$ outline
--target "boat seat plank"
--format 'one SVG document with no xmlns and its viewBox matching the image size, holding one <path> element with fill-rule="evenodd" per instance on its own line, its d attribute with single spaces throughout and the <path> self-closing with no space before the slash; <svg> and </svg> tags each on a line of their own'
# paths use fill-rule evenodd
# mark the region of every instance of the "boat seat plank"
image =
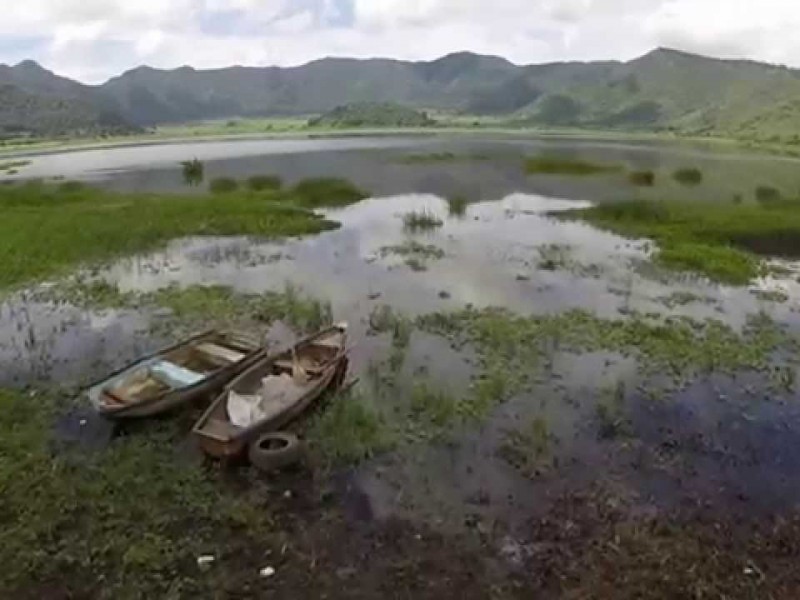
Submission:
<svg viewBox="0 0 800 600">
<path fill-rule="evenodd" d="M 227 364 L 237 363 L 243 360 L 246 356 L 245 354 L 224 346 L 210 342 L 204 342 L 196 346 L 196 350 L 215 361 Z"/>
</svg>

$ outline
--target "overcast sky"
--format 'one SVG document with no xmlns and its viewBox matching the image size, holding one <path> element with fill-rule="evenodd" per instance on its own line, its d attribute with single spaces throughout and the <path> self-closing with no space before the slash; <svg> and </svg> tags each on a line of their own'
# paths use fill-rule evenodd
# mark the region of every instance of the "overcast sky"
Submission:
<svg viewBox="0 0 800 600">
<path fill-rule="evenodd" d="M 30 57 L 61 74 L 94 84 L 141 64 L 169 69 L 187 64 L 199 68 L 245 65 L 297 65 L 323 56 L 380 57 L 429 59 L 462 50 L 501 55 L 517 63 L 536 63 L 561 60 L 630 59 L 660 45 L 721 57 L 744 57 L 800 67 L 800 0 L 4 0 L 0 20 L 0 62 L 13 64 Z"/>
</svg>

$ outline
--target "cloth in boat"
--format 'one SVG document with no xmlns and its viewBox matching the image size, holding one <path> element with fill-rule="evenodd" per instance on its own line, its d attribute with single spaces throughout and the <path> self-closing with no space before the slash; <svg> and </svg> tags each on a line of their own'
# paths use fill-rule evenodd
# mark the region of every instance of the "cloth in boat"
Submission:
<svg viewBox="0 0 800 600">
<path fill-rule="evenodd" d="M 227 405 L 229 419 L 232 424 L 241 428 L 247 428 L 259 422 L 272 417 L 290 407 L 298 398 L 298 388 L 302 381 L 287 374 L 282 374 L 278 376 L 270 376 L 262 379 L 260 393 L 255 395 L 244 395 L 232 390 L 229 394 Z"/>
<path fill-rule="evenodd" d="M 165 360 L 161 360 L 153 365 L 150 369 L 150 374 L 157 380 L 165 384 L 174 389 L 178 389 L 196 384 L 204 379 L 204 375 L 181 366 Z"/>
</svg>

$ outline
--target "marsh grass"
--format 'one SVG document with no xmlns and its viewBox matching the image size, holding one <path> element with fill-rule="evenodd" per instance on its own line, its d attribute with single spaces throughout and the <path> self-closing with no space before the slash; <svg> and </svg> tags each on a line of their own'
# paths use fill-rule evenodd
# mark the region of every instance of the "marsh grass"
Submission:
<svg viewBox="0 0 800 600">
<path fill-rule="evenodd" d="M 408 164 L 419 164 L 442 163 L 472 161 L 486 161 L 492 159 L 492 155 L 483 153 L 458 154 L 450 152 L 441 152 L 439 153 L 417 154 L 411 154 L 400 157 L 397 162 Z"/>
<path fill-rule="evenodd" d="M 651 170 L 646 170 L 644 171 L 634 171 L 628 174 L 628 178 L 630 183 L 637 186 L 648 187 L 654 186 L 656 177 L 654 172 Z"/>
<path fill-rule="evenodd" d="M 528 158 L 525 163 L 525 169 L 528 174 L 554 174 L 578 176 L 584 176 L 595 175 L 618 172 L 622 170 L 622 166 L 615 164 L 594 163 L 586 161 L 553 156 L 540 156 L 538 157 Z"/>
<path fill-rule="evenodd" d="M 755 193 L 756 200 L 763 205 L 768 205 L 778 203 L 783 199 L 780 190 L 771 186 L 761 185 L 756 188 Z"/>
<path fill-rule="evenodd" d="M 209 185 L 209 191 L 213 194 L 229 194 L 238 191 L 239 187 L 239 182 L 234 179 L 226 177 L 212 179 Z"/>
<path fill-rule="evenodd" d="M 633 426 L 627 414 L 625 405 L 626 385 L 621 381 L 614 386 L 602 390 L 599 398 L 595 406 L 595 413 L 598 424 L 598 436 L 603 439 L 615 439 L 623 437 L 631 437 L 633 433 Z"/>
<path fill-rule="evenodd" d="M 304 433 L 318 461 L 329 468 L 346 465 L 351 466 L 356 465 L 377 455 L 391 450 L 397 445 L 397 437 L 395 431 L 388 425 L 384 417 L 372 406 L 368 403 L 363 394 L 355 390 L 334 396 L 323 410 L 314 417 Z"/>
<path fill-rule="evenodd" d="M 444 224 L 442 220 L 438 218 L 435 214 L 426 210 L 412 211 L 403 215 L 403 221 L 404 227 L 407 231 L 412 232 L 428 231 L 442 227 Z"/>
<path fill-rule="evenodd" d="M 537 477 L 542 475 L 552 468 L 554 463 L 553 446 L 558 440 L 550 431 L 546 418 L 538 415 L 519 429 L 510 430 L 506 432 L 504 440 L 499 449 L 499 455 L 511 465 L 527 477 Z"/>
<path fill-rule="evenodd" d="M 673 178 L 679 183 L 683 185 L 692 186 L 699 185 L 703 180 L 703 173 L 700 169 L 691 167 L 677 169 L 673 173 Z"/>
<path fill-rule="evenodd" d="M 256 192 L 268 190 L 281 190 L 283 183 L 280 177 L 272 175 L 256 175 L 258 176 L 253 176 L 247 179 L 246 184 L 248 189 Z"/>
<path fill-rule="evenodd" d="M 447 198 L 448 209 L 450 217 L 460 218 L 465 216 L 469 203 L 466 197 L 461 195 L 458 195 Z"/>
<path fill-rule="evenodd" d="M 743 285 L 759 275 L 764 268 L 756 253 L 800 255 L 800 213 L 797 209 L 798 204 L 787 200 L 766 206 L 674 201 L 638 201 L 607 204 L 558 216 L 562 218 L 582 218 L 598 226 L 629 237 L 647 237 L 656 241 L 660 247 L 654 256 L 656 261 L 671 269 L 693 271 L 720 282 Z"/>
<path fill-rule="evenodd" d="M 199 186 L 202 182 L 204 178 L 204 171 L 205 173 L 204 163 L 196 158 L 192 159 L 194 160 L 181 162 L 183 179 L 186 184 L 192 186 Z"/>
<path fill-rule="evenodd" d="M 68 182 L 55 186 L 32 182 L 19 185 L 0 186 L 0 263 L 0 289 L 61 275 L 83 263 L 94 264 L 119 257 L 155 250 L 170 239 L 194 235 L 231 235 L 269 238 L 315 233 L 337 227 L 335 223 L 326 220 L 305 208 L 307 200 L 288 192 L 254 195 L 248 192 L 234 192 L 226 194 L 224 203 L 214 196 L 189 196 L 162 194 L 119 194 Z"/>
<path fill-rule="evenodd" d="M 337 207 L 350 205 L 369 197 L 369 193 L 359 188 L 348 180 L 337 178 L 318 178 L 301 181 L 292 190 L 293 195 L 296 196 L 300 205 L 311 208 L 326 207 Z"/>
<path fill-rule="evenodd" d="M 256 483 L 245 491 L 224 485 L 215 472 L 178 458 L 174 447 L 186 432 L 171 421 L 156 423 L 134 435 L 116 438 L 104 452 L 87 454 L 74 447 L 53 452 L 52 423 L 63 408 L 63 399 L 39 393 L 35 402 L 27 395 L 0 390 L 0 501 L 4 522 L 0 555 L 4 567 L 0 575 L 0 597 L 42 597 L 43 582 L 54 582 L 71 593 L 92 595 L 99 585 L 112 597 L 167 597 L 175 593 L 178 578 L 181 592 L 195 596 L 206 594 L 208 583 L 196 568 L 196 558 L 215 548 L 237 545 L 263 548 L 277 543 L 270 513 L 263 505 L 263 489 Z"/>
</svg>

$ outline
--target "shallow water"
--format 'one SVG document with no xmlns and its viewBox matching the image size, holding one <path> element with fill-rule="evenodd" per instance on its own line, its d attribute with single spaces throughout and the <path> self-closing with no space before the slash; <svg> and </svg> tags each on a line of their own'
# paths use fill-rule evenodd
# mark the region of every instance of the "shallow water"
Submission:
<svg viewBox="0 0 800 600">
<path fill-rule="evenodd" d="M 364 380 L 371 364 L 389 354 L 390 340 L 369 334 L 369 314 L 382 303 L 410 316 L 471 306 L 500 307 L 528 315 L 583 309 L 605 318 L 623 318 L 635 311 L 656 318 L 675 315 L 719 319 L 738 329 L 754 313 L 762 312 L 800 333 L 800 286 L 796 273 L 759 285 L 785 291 L 788 302 L 766 301 L 747 288 L 716 285 L 698 277 L 669 275 L 647 266 L 650 246 L 546 214 L 622 196 L 671 194 L 723 201 L 761 181 L 789 186 L 797 166 L 795 161 L 654 144 L 432 138 L 410 139 L 226 142 L 82 152 L 38 158 L 22 175 L 82 177 L 119 190 L 184 190 L 176 162 L 195 156 L 207 161 L 207 176 L 277 173 L 289 181 L 319 175 L 345 175 L 373 192 L 375 196 L 354 206 L 326 212 L 343 227 L 320 235 L 275 242 L 238 238 L 195 238 L 172 241 L 163 251 L 121 260 L 98 274 L 124 291 L 152 291 L 171 285 L 225 285 L 244 292 L 281 291 L 288 283 L 332 304 L 335 318 L 351 322 L 354 344 L 352 370 Z M 598 354 L 555 357 L 552 381 L 499 407 L 484 425 L 465 432 L 451 443 L 420 447 L 380 459 L 361 468 L 353 478 L 377 517 L 397 514 L 436 521 L 517 527 L 563 490 L 605 480 L 639 498 L 642 505 L 713 501 L 731 508 L 750 486 L 761 491 L 741 506 L 786 506 L 800 500 L 800 488 L 792 484 L 793 450 L 800 435 L 796 397 L 768 395 L 763 380 L 748 383 L 759 398 L 754 398 L 740 379 L 701 380 L 659 405 L 641 393 L 634 360 Z M 160 316 L 132 311 L 85 311 L 62 304 L 41 303 L 24 293 L 7 298 L 0 307 L 0 384 L 16 386 L 55 381 L 68 387 L 83 385 L 162 344 L 150 327 Z M 705 184 L 690 191 L 671 183 L 645 192 L 629 187 L 621 174 L 590 178 L 526 177 L 521 170 L 521 156 L 538 151 L 562 153 L 590 160 L 621 161 L 633 168 L 655 168 L 664 173 L 684 164 L 701 164 L 707 176 Z M 427 379 L 445 384 L 454 394 L 464 393 L 472 371 L 473 355 L 451 349 L 443 339 L 415 331 L 401 373 L 404 382 Z M 545 416 L 556 442 L 557 468 L 537 479 L 523 476 L 498 454 L 508 432 L 535 416 Z M 598 389 L 622 381 L 627 384 L 626 411 L 636 432 L 636 442 L 601 439 L 594 414 Z M 444 258 L 425 260 L 426 270 L 416 271 L 385 248 L 412 240 L 444 250 Z M 490 153 L 491 160 L 409 165 L 396 160 L 408 153 Z M 412 234 L 404 229 L 402 216 L 415 209 L 436 214 L 445 224 L 435 231 Z M 473 202 L 462 217 L 449 216 L 445 196 L 464 193 Z M 668 302 L 675 292 L 691 293 L 697 300 Z M 545 261 L 557 244 L 555 265 Z"/>
<path fill-rule="evenodd" d="M 643 196 L 730 202 L 736 194 L 752 202 L 758 185 L 771 185 L 793 196 L 800 185 L 797 175 L 800 159 L 746 153 L 731 147 L 709 144 L 617 141 L 465 135 L 445 137 L 402 137 L 194 142 L 88 150 L 31 157 L 32 164 L 9 179 L 30 177 L 83 179 L 115 190 L 199 192 L 184 185 L 179 162 L 197 157 L 206 163 L 206 181 L 218 176 L 245 178 L 254 175 L 277 174 L 290 183 L 307 177 L 332 176 L 346 177 L 379 196 L 413 193 L 464 196 L 473 201 L 497 199 L 519 191 L 554 197 L 581 198 L 597 201 Z M 524 157 L 544 155 L 622 165 L 620 173 L 582 178 L 547 175 L 527 176 L 523 170 Z M 482 160 L 404 164 L 404 156 L 448 152 L 463 157 L 479 155 Z M 677 184 L 671 176 L 675 168 L 698 167 L 704 172 L 704 182 L 698 186 L 688 187 Z M 637 188 L 627 181 L 628 170 L 654 169 L 658 184 L 653 188 Z"/>
</svg>

